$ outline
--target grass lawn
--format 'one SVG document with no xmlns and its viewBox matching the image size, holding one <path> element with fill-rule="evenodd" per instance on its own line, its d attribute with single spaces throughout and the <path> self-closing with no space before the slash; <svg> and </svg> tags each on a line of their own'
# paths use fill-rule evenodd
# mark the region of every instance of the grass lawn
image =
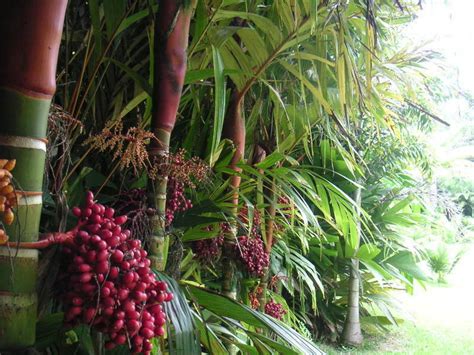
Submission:
<svg viewBox="0 0 474 355">
<path fill-rule="evenodd" d="M 414 320 L 403 323 L 398 327 L 393 327 L 389 333 L 376 336 L 367 336 L 363 346 L 356 350 L 352 349 L 336 348 L 326 345 L 320 347 L 329 354 L 438 354 L 442 355 L 459 354 L 474 355 L 474 279 L 473 275 L 474 269 L 474 247 L 471 247 L 470 252 L 466 253 L 461 261 L 456 267 L 449 279 L 449 284 L 444 287 L 429 287 L 425 290 L 420 288 L 415 290 L 414 296 L 404 296 L 402 300 Z"/>
<path fill-rule="evenodd" d="M 319 345 L 328 355 L 345 354 L 411 354 L 474 354 L 474 339 L 463 331 L 459 332 L 454 329 L 448 329 L 424 327 L 417 326 L 411 322 L 407 322 L 399 327 L 395 328 L 388 334 L 384 335 L 366 337 L 363 347 L 356 350 L 348 348 L 336 348 L 326 345 Z"/>
</svg>

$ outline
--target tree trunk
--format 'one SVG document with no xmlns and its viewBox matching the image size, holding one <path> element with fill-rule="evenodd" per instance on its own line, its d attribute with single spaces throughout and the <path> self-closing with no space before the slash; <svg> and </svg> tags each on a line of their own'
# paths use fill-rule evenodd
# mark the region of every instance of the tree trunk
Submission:
<svg viewBox="0 0 474 355">
<path fill-rule="evenodd" d="M 352 257 L 350 267 L 349 287 L 348 298 L 348 309 L 342 335 L 342 342 L 347 345 L 354 346 L 358 346 L 362 344 L 363 340 L 360 321 L 360 310 L 359 306 L 360 298 L 360 285 L 359 264 L 359 260 Z M 358 187 L 354 194 L 354 199 L 358 208 L 357 213 L 360 217 L 361 197 L 361 188 Z M 358 230 L 360 236 L 360 229 L 361 227 L 360 222 L 358 222 Z M 355 253 L 356 253 L 360 246 L 357 246 Z"/>
<path fill-rule="evenodd" d="M 55 78 L 57 61 L 67 0 L 8 0 L 2 2 L 0 13 L 0 53 L 0 112 L 2 116 L 2 123 L 0 127 L 0 156 L 9 159 L 16 159 L 17 164 L 13 172 L 18 200 L 18 205 L 15 209 L 15 220 L 12 225 L 5 228 L 11 242 L 20 241 L 30 242 L 37 240 L 42 206 L 42 187 L 46 147 L 46 137 L 48 114 L 52 97 L 55 91 Z M 16 350 L 34 345 L 37 306 L 36 281 L 37 277 L 38 255 L 37 250 L 27 249 L 16 250 L 10 247 L 0 247 L 0 350 Z"/>
<path fill-rule="evenodd" d="M 155 46 L 154 50 L 155 68 L 153 95 L 153 112 L 151 124 L 151 129 L 158 140 L 150 143 L 149 152 L 151 158 L 157 157 L 159 161 L 165 163 L 168 159 L 170 139 L 175 123 L 186 71 L 187 51 L 189 33 L 189 29 L 193 6 L 189 4 L 185 6 L 184 1 L 170 0 L 160 0 L 155 30 Z M 149 196 L 150 204 L 156 209 L 156 213 L 152 218 L 152 235 L 149 242 L 150 257 L 153 267 L 162 272 L 165 268 L 168 245 L 168 241 L 165 237 L 165 218 L 167 182 L 168 178 L 164 173 L 149 185 Z"/>
<path fill-rule="evenodd" d="M 231 201 L 232 207 L 231 211 L 234 221 L 232 221 L 230 231 L 224 234 L 223 257 L 223 269 L 224 271 L 222 289 L 222 293 L 228 297 L 235 299 L 236 297 L 234 274 L 235 274 L 235 266 L 233 261 L 233 257 L 237 236 L 237 225 L 239 198 L 239 189 L 241 180 L 240 176 L 233 175 L 230 177 Z M 245 125 L 241 113 L 241 109 L 242 97 L 235 87 L 233 91 L 224 123 L 223 138 L 227 138 L 232 141 L 236 150 L 230 164 L 231 169 L 239 174 L 240 170 L 237 165 L 244 155 L 245 145 Z"/>
</svg>

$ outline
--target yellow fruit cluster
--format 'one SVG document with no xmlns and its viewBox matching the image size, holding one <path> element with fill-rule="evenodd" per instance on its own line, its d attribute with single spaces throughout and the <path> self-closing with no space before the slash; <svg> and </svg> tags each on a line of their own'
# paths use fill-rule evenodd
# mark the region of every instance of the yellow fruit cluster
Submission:
<svg viewBox="0 0 474 355">
<path fill-rule="evenodd" d="M 9 238 L 8 237 L 3 229 L 0 229 L 0 245 L 7 243 Z"/>
<path fill-rule="evenodd" d="M 14 219 L 14 215 L 12 209 L 17 203 L 17 199 L 16 195 L 15 190 L 12 183 L 12 176 L 11 172 L 15 166 L 17 160 L 0 159 L 0 213 L 3 223 L 8 225 L 12 224 Z M 8 237 L 3 229 L 0 229 L 0 244 L 4 244 L 8 239 Z"/>
</svg>

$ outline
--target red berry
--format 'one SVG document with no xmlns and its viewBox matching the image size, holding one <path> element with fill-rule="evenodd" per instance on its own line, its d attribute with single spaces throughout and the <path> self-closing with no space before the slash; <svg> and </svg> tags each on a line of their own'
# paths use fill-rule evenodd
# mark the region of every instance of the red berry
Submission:
<svg viewBox="0 0 474 355">
<path fill-rule="evenodd" d="M 81 217 L 82 213 L 81 209 L 77 207 L 73 207 L 72 210 L 73 215 L 77 217 Z"/>
<path fill-rule="evenodd" d="M 123 252 L 119 250 L 115 250 L 112 255 L 112 261 L 116 262 L 114 263 L 119 263 L 123 260 L 124 256 L 124 254 Z"/>
<path fill-rule="evenodd" d="M 111 290 L 107 287 L 103 287 L 100 292 L 102 298 L 106 298 L 106 297 L 110 296 L 111 292 Z"/>
<path fill-rule="evenodd" d="M 127 216 L 123 215 L 123 216 L 116 217 L 115 216 L 114 221 L 117 225 L 121 225 L 124 224 L 127 220 Z"/>
<path fill-rule="evenodd" d="M 133 339 L 133 345 L 139 347 L 137 346 L 141 346 L 143 343 L 143 338 L 140 336 L 135 336 Z"/>
<path fill-rule="evenodd" d="M 79 280 L 81 283 L 85 283 L 89 282 L 92 278 L 92 274 L 90 273 L 83 273 L 79 278 Z"/>
<path fill-rule="evenodd" d="M 87 309 L 86 309 L 83 315 L 83 320 L 84 318 L 85 323 L 90 323 L 92 321 L 96 314 L 96 309 L 94 308 L 89 308 Z"/>
<path fill-rule="evenodd" d="M 122 319 L 118 319 L 118 320 L 114 322 L 112 328 L 117 331 L 119 331 L 124 325 L 124 321 Z"/>
<path fill-rule="evenodd" d="M 94 195 L 91 191 L 87 191 L 86 196 L 86 200 L 89 201 L 93 201 L 94 199 Z"/>
<path fill-rule="evenodd" d="M 104 349 L 110 350 L 114 349 L 116 346 L 117 345 L 113 342 L 111 341 L 107 341 L 109 342 L 106 342 L 104 346 L 106 348 Z"/>
<path fill-rule="evenodd" d="M 79 272 L 84 273 L 92 271 L 92 267 L 88 264 L 80 264 L 78 267 L 78 271 L 81 271 Z"/>
<path fill-rule="evenodd" d="M 127 339 L 125 335 L 123 335 L 121 334 L 117 336 L 114 340 L 117 345 L 120 345 L 125 344 Z"/>
<path fill-rule="evenodd" d="M 164 328 L 162 327 L 157 327 L 159 328 L 155 328 L 155 332 L 154 332 L 156 336 L 160 336 L 160 337 L 164 335 L 165 333 Z"/>
<path fill-rule="evenodd" d="M 115 267 L 111 267 L 109 273 L 109 279 L 114 279 L 118 277 L 120 270 L 119 272 L 119 268 L 114 266 Z"/>
<path fill-rule="evenodd" d="M 76 306 L 81 306 L 84 302 L 82 298 L 78 297 L 74 297 L 72 300 L 72 304 Z"/>
<path fill-rule="evenodd" d="M 113 217 L 115 212 L 113 208 L 106 208 L 104 213 L 105 217 L 110 218 L 112 218 Z"/>
<path fill-rule="evenodd" d="M 82 211 L 81 215 L 86 218 L 90 217 L 92 214 L 92 209 L 90 208 L 84 208 Z"/>
<path fill-rule="evenodd" d="M 152 329 L 142 327 L 140 331 L 140 336 L 141 334 L 144 338 L 149 339 L 153 337 L 154 335 L 154 333 Z"/>
<path fill-rule="evenodd" d="M 131 319 L 127 321 L 127 327 L 129 331 L 133 334 L 134 333 L 140 328 L 140 322 L 134 319 Z"/>
</svg>

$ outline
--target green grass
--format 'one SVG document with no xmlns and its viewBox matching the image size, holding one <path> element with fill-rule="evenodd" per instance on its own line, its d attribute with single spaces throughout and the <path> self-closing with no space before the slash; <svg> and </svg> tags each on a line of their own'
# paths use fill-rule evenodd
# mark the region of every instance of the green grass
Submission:
<svg viewBox="0 0 474 355">
<path fill-rule="evenodd" d="M 354 355 L 387 354 L 438 354 L 442 355 L 455 354 L 474 354 L 474 338 L 462 330 L 459 333 L 456 329 L 428 328 L 417 326 L 411 322 L 407 322 L 396 328 L 392 328 L 388 334 L 373 336 L 367 336 L 362 347 L 356 350 L 348 348 L 337 348 L 323 344 L 319 346 L 329 355 L 349 354 Z"/>
<path fill-rule="evenodd" d="M 386 334 L 372 335 L 366 336 L 363 346 L 357 349 L 338 348 L 322 344 L 321 348 L 330 355 L 343 354 L 400 354 L 455 355 L 459 354 L 474 355 L 474 302 L 472 298 L 474 291 L 474 284 L 471 271 L 474 270 L 474 246 L 469 251 L 463 258 L 449 277 L 448 284 L 435 286 L 428 286 L 427 289 L 417 288 L 414 296 L 401 296 L 404 308 L 413 317 L 413 321 L 404 322 L 398 327 L 392 327 Z"/>
</svg>

